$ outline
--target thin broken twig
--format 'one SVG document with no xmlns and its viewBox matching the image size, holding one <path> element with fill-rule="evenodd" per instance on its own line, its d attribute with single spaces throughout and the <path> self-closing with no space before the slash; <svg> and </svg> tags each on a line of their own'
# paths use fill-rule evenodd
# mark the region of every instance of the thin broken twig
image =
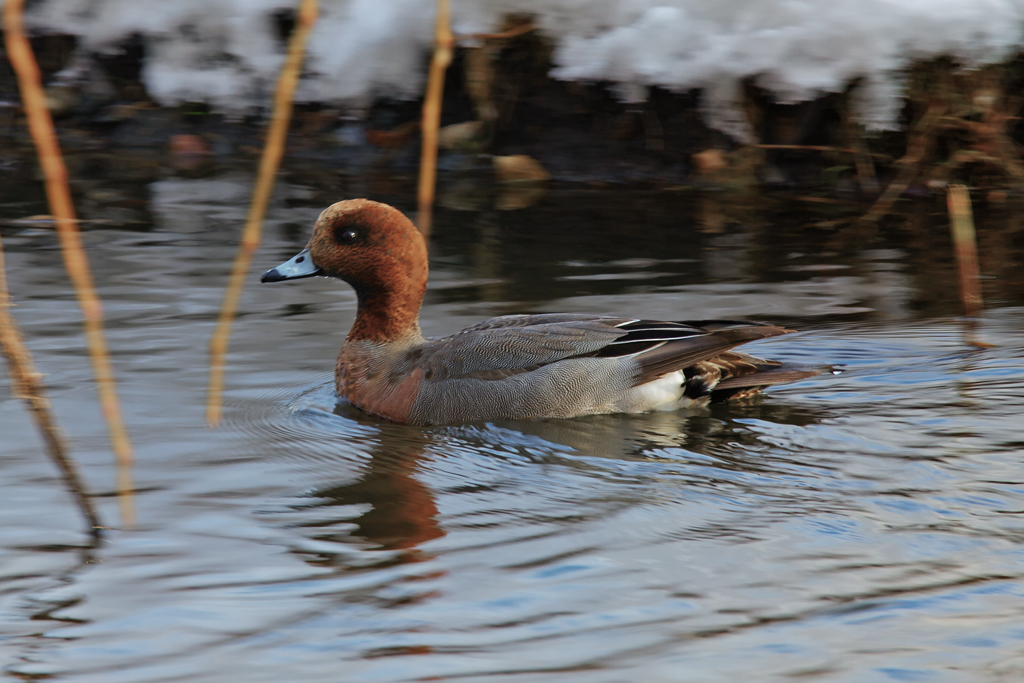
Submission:
<svg viewBox="0 0 1024 683">
<path fill-rule="evenodd" d="M 66 441 L 53 415 L 50 402 L 46 397 L 40 374 L 35 369 L 30 352 L 25 346 L 18 326 L 10 311 L 10 299 L 6 277 L 2 241 L 0 239 L 0 349 L 7 360 L 13 395 L 25 401 L 44 440 L 48 454 L 63 474 L 65 481 L 88 525 L 88 533 L 95 539 L 99 538 L 102 524 L 68 451 Z"/>
<path fill-rule="evenodd" d="M 853 155 L 865 154 L 869 153 L 853 148 L 842 148 L 830 146 L 814 145 L 782 144 L 753 144 L 749 146 L 758 149 L 781 150 L 812 151 L 845 153 Z M 892 159 L 888 155 L 877 153 L 870 153 L 869 156 L 882 159 Z"/>
<path fill-rule="evenodd" d="M 940 104 L 932 104 L 912 130 L 909 137 L 907 154 L 896 163 L 902 167 L 898 175 L 889 185 L 862 220 L 871 222 L 880 220 L 890 212 L 894 203 L 906 190 L 917 175 L 920 164 L 925 158 L 934 142 L 935 132 L 934 127 L 937 120 L 944 112 L 945 107 Z"/>
<path fill-rule="evenodd" d="M 496 33 L 488 33 L 466 34 L 459 35 L 456 39 L 460 41 L 465 40 L 500 40 L 518 37 L 537 29 L 537 26 L 531 22 L 527 22 L 516 27 L 508 30 Z"/>
</svg>

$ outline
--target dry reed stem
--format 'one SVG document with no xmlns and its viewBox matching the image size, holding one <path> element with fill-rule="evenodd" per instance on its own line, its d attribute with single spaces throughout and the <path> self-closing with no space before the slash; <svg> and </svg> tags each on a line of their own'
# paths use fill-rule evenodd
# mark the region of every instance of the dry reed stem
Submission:
<svg viewBox="0 0 1024 683">
<path fill-rule="evenodd" d="M 976 236 L 969 192 L 964 185 L 952 184 L 948 186 L 947 203 L 954 246 L 958 265 L 960 293 L 966 317 L 975 317 L 982 306 L 982 297 L 979 285 L 979 271 L 976 242 Z"/>
<path fill-rule="evenodd" d="M 980 271 L 977 254 L 976 235 L 969 192 L 964 185 L 952 184 L 948 187 L 947 202 L 955 253 L 957 258 L 960 292 L 967 318 L 964 327 L 964 340 L 966 344 L 980 348 L 989 348 L 994 345 L 978 340 L 976 318 L 982 307 L 982 297 L 979 278 Z"/>
<path fill-rule="evenodd" d="M 296 24 L 289 42 L 288 52 L 278 80 L 270 123 L 244 231 L 225 295 L 216 329 L 210 343 L 211 364 L 206 415 L 209 426 L 216 426 L 221 420 L 226 351 L 229 346 L 231 329 L 252 258 L 261 241 L 263 220 L 283 153 L 292 110 L 294 95 L 308 38 L 317 18 L 318 0 L 301 0 Z"/>
<path fill-rule="evenodd" d="M 6 276 L 2 240 L 0 240 L 0 349 L 7 360 L 13 395 L 23 399 L 31 412 L 46 445 L 47 452 L 62 473 L 66 483 L 87 522 L 88 532 L 94 539 L 98 539 L 102 526 L 96 511 L 74 464 L 68 453 L 66 441 L 55 420 L 41 380 L 41 376 L 35 369 L 30 352 L 25 346 L 17 323 L 10 311 L 10 300 Z"/>
<path fill-rule="evenodd" d="M 47 198 L 56 224 L 66 268 L 72 281 L 83 316 L 86 338 L 97 386 L 99 400 L 118 465 L 118 486 L 123 524 L 128 528 L 134 524 L 131 477 L 132 447 L 122 419 L 117 392 L 102 327 L 102 305 L 95 291 L 79 232 L 68 183 L 68 177 L 42 87 L 39 69 L 24 30 L 22 13 L 24 0 L 8 0 L 4 7 L 3 20 L 5 41 L 8 57 L 16 74 L 31 135 L 35 144 L 44 176 Z"/>
<path fill-rule="evenodd" d="M 449 0 L 437 0 L 437 12 L 435 28 L 435 48 L 429 71 L 427 90 L 422 111 L 422 147 L 418 189 L 418 207 L 417 224 L 424 236 L 429 236 L 432 220 L 432 208 L 435 196 L 436 182 L 436 168 L 438 152 L 438 135 L 446 70 L 451 61 L 454 39 L 450 27 L 449 17 L 450 13 Z"/>
</svg>

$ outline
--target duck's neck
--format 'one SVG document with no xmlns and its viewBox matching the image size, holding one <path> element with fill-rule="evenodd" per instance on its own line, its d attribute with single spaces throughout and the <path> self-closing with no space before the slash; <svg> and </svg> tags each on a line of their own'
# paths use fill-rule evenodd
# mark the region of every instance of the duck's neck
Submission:
<svg viewBox="0 0 1024 683">
<path fill-rule="evenodd" d="M 418 321 L 418 316 L 425 288 L 425 282 L 418 286 L 412 283 L 399 288 L 385 287 L 356 287 L 358 302 L 357 315 L 346 341 L 368 341 L 383 343 L 422 338 Z"/>
</svg>

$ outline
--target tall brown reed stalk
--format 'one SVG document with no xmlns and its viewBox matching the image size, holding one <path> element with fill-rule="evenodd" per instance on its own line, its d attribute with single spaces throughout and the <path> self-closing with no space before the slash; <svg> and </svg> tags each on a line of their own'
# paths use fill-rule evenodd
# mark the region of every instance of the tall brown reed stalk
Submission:
<svg viewBox="0 0 1024 683">
<path fill-rule="evenodd" d="M 948 186 L 947 199 L 947 206 L 950 218 L 951 231 L 958 265 L 960 295 L 964 306 L 965 316 L 976 317 L 982 306 L 982 297 L 979 284 L 979 270 L 974 222 L 970 196 L 966 185 L 952 184 Z"/>
<path fill-rule="evenodd" d="M 427 89 L 422 111 L 422 147 L 418 189 L 418 206 L 417 223 L 420 230 L 425 236 L 430 234 L 432 223 L 432 210 L 435 197 L 436 181 L 436 169 L 438 153 L 438 136 L 446 71 L 452 59 L 454 39 L 450 26 L 450 11 L 449 0 L 437 0 L 437 11 L 435 27 L 435 47 L 429 70 Z"/>
<path fill-rule="evenodd" d="M 31 136 L 35 144 L 45 180 L 45 188 L 51 212 L 55 220 L 66 268 L 72 281 L 83 316 L 86 337 L 96 382 L 100 406 L 108 428 L 111 444 L 117 460 L 122 519 L 125 526 L 132 526 L 134 522 L 131 479 L 132 447 L 122 419 L 114 377 L 111 367 L 102 325 L 103 315 L 101 303 L 96 293 L 81 240 L 68 183 L 68 177 L 42 87 L 39 69 L 24 30 L 23 19 L 24 0 L 6 0 L 3 14 L 4 37 L 8 56 L 17 77 Z"/>
<path fill-rule="evenodd" d="M 263 220 L 283 153 L 293 105 L 293 100 L 308 37 L 316 21 L 318 10 L 318 0 L 302 0 L 298 12 L 298 19 L 289 42 L 288 52 L 278 80 L 270 123 L 244 231 L 224 298 L 217 326 L 210 343 L 211 364 L 206 415 L 209 426 L 217 425 L 221 418 L 226 354 L 229 346 L 231 330 L 252 258 L 261 243 Z"/>
<path fill-rule="evenodd" d="M 981 348 L 989 348 L 991 344 L 981 341 L 977 335 L 977 316 L 983 305 L 980 284 L 980 271 L 977 253 L 976 234 L 969 191 L 966 186 L 958 184 L 950 184 L 947 193 L 947 203 L 954 249 L 958 264 L 959 288 L 966 318 L 964 329 L 964 341 L 969 345 Z"/>
</svg>

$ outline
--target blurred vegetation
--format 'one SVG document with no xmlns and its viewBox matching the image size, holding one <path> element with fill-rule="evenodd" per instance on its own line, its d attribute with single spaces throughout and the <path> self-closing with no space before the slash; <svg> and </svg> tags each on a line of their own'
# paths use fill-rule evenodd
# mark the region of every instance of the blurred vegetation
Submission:
<svg viewBox="0 0 1024 683">
<path fill-rule="evenodd" d="M 870 202 L 896 191 L 896 196 L 942 191 L 948 182 L 963 182 L 976 191 L 1015 192 L 1024 181 L 1019 120 L 1024 63 L 1020 57 L 1001 65 L 966 71 L 948 58 L 917 64 L 908 75 L 900 130 L 866 135 L 852 111 L 857 82 L 844 91 L 795 105 L 780 104 L 751 82 L 745 88 L 744 110 L 759 147 L 743 146 L 703 123 L 697 91 L 677 93 L 653 87 L 646 103 L 618 102 L 608 84 L 559 82 L 549 77 L 553 47 L 526 17 L 512 15 L 494 35 L 459 37 L 443 95 L 440 172 L 492 165 L 479 155 L 527 155 L 539 161 L 554 180 L 595 184 L 606 182 L 653 186 L 744 187 L 752 184 L 783 189 L 811 189 Z M 33 38 L 52 112 L 59 120 L 66 147 L 158 147 L 181 166 L 201 167 L 206 158 L 256 151 L 268 108 L 231 121 L 198 102 L 163 109 L 150 100 L 140 79 L 146 49 L 138 39 L 125 42 L 119 55 L 80 55 L 74 36 L 52 35 Z M 398 173 L 412 173 L 418 161 L 421 102 L 381 99 L 357 112 L 326 104 L 299 104 L 292 127 L 291 153 L 331 157 L 340 172 L 358 173 L 368 164 L 387 165 Z M 9 149 L 25 145 L 22 111 L 6 58 L 0 67 L 0 144 Z M 278 19 L 285 32 L 295 20 L 284 12 Z"/>
</svg>

